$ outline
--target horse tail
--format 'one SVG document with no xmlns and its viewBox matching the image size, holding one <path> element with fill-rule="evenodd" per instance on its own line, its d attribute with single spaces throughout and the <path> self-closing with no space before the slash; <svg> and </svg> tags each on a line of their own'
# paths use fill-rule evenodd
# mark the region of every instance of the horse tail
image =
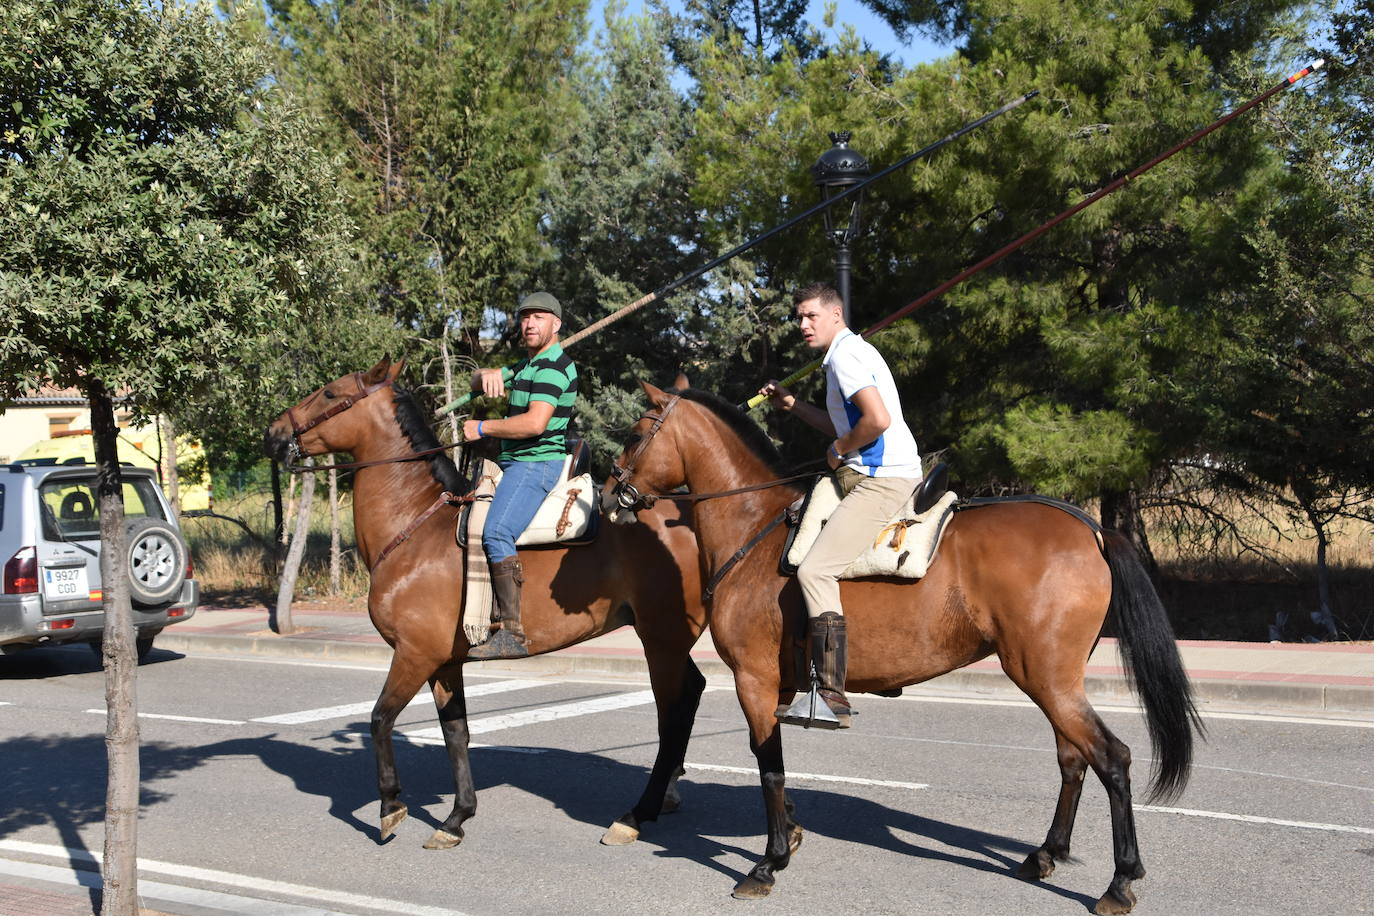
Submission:
<svg viewBox="0 0 1374 916">
<path fill-rule="evenodd" d="M 1150 800 L 1170 801 L 1177 797 L 1187 785 L 1192 762 L 1194 731 L 1200 736 L 1205 732 L 1194 703 L 1192 690 L 1164 607 L 1132 544 L 1119 533 L 1103 530 L 1103 551 L 1110 569 L 1113 588 L 1108 615 L 1115 620 L 1122 661 L 1132 688 L 1144 706 L 1154 756 Z"/>
</svg>

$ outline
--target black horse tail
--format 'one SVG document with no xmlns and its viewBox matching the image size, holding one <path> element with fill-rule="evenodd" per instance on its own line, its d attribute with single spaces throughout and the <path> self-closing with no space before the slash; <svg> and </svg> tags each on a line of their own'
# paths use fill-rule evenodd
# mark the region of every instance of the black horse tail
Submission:
<svg viewBox="0 0 1374 916">
<path fill-rule="evenodd" d="M 1113 585 L 1109 614 L 1115 621 L 1122 660 L 1132 688 L 1144 706 L 1154 756 L 1150 800 L 1170 801 L 1178 797 L 1187 784 L 1192 763 L 1194 735 L 1205 733 L 1167 614 L 1132 544 L 1118 532 L 1101 531 Z"/>
</svg>

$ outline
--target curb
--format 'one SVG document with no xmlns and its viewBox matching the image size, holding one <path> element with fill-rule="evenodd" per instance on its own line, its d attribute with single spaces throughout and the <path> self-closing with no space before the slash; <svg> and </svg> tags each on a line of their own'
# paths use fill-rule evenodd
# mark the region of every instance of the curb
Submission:
<svg viewBox="0 0 1374 916">
<path fill-rule="evenodd" d="M 1273 710 L 1374 715 L 1374 687 L 1283 682 L 1254 679 L 1192 679 L 1195 698 L 1199 706 L 1260 707 Z M 332 660 L 389 665 L 393 650 L 385 644 L 274 636 L 193 635 L 164 632 L 157 639 L 158 648 L 202 655 L 253 655 L 261 657 Z M 604 653 L 591 650 L 564 650 L 517 661 L 494 661 L 471 663 L 468 667 L 477 672 L 490 671 L 517 674 L 626 676 L 646 674 L 644 657 L 633 653 Z M 919 684 L 915 689 L 996 697 L 1025 696 L 1001 670 L 961 669 Z M 1125 676 L 1089 675 L 1083 681 L 1089 698 L 1099 702 L 1138 704 Z M 717 657 L 692 656 L 704 677 L 733 679 L 729 667 Z"/>
</svg>

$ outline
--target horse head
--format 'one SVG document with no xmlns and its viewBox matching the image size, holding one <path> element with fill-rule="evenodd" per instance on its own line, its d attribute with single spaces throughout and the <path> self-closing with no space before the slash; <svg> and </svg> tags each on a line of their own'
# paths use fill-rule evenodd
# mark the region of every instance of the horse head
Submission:
<svg viewBox="0 0 1374 916">
<path fill-rule="evenodd" d="M 603 488 L 601 503 L 603 513 L 615 524 L 629 524 L 637 521 L 637 512 L 652 504 L 657 494 L 664 493 L 686 484 L 686 471 L 680 452 L 673 444 L 673 434 L 664 434 L 669 417 L 681 400 L 678 394 L 664 391 L 647 382 L 640 382 L 649 400 L 649 407 L 633 427 L 622 452 L 613 465 L 612 477 Z"/>
<path fill-rule="evenodd" d="M 380 390 L 392 386 L 404 366 L 404 360 L 393 363 L 384 358 L 369 369 L 343 376 L 317 389 L 277 417 L 267 428 L 264 438 L 264 450 L 271 457 L 286 461 L 299 457 L 338 452 L 355 452 L 373 424 L 375 412 L 391 399 L 365 399 Z"/>
</svg>

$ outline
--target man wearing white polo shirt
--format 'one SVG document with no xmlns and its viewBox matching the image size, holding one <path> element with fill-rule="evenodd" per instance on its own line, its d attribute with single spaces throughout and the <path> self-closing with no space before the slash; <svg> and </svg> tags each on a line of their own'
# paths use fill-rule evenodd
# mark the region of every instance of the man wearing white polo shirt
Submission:
<svg viewBox="0 0 1374 916">
<path fill-rule="evenodd" d="M 845 325 L 841 296 L 831 286 L 817 283 L 799 290 L 794 297 L 796 314 L 804 340 L 811 349 L 825 350 L 826 409 L 799 400 L 788 390 L 772 379 L 761 390 L 774 404 L 834 438 L 825 452 L 844 496 L 796 572 L 808 611 L 810 655 L 820 681 L 820 695 L 839 720 L 839 727 L 848 727 L 851 709 L 844 691 L 847 667 L 847 639 L 838 579 L 912 496 L 923 475 L 916 443 L 904 420 L 893 377 L 879 351 Z"/>
</svg>

